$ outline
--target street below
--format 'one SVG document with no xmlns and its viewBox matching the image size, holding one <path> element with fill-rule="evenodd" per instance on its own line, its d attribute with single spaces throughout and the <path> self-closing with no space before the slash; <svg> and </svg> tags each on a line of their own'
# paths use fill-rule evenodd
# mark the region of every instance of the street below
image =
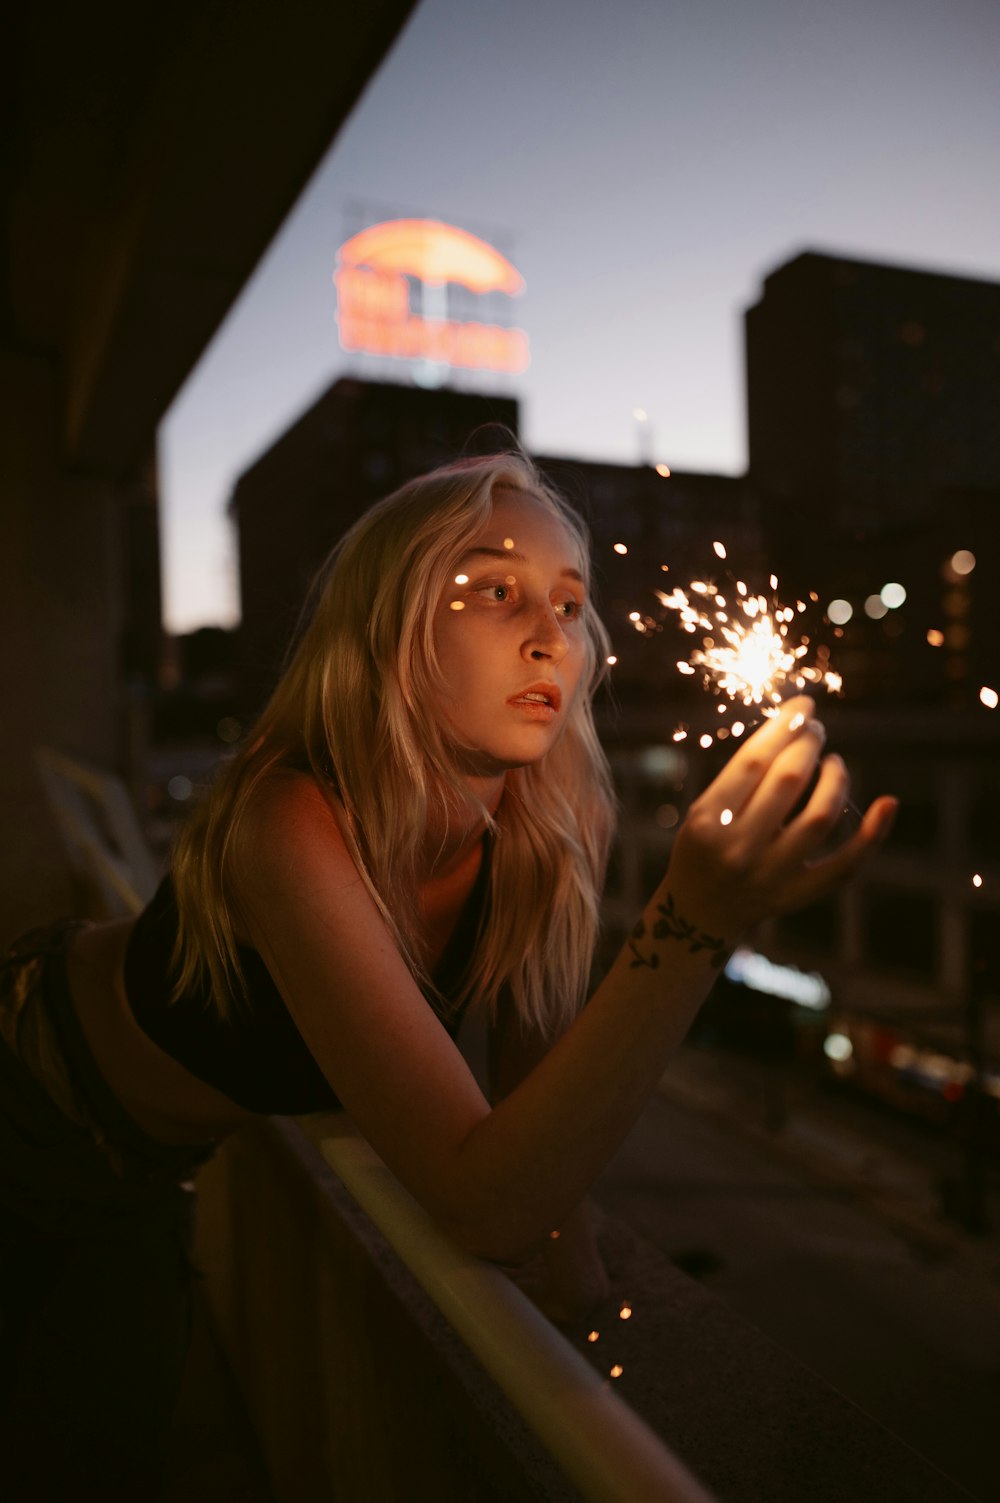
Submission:
<svg viewBox="0 0 1000 1503">
<path fill-rule="evenodd" d="M 689 1046 L 678 1056 L 636 1127 L 596 1187 L 597 1200 L 794 1357 L 984 1502 L 1000 1496 L 1000 1476 L 995 1435 L 1000 1399 L 1000 1167 L 994 1160 L 986 1175 L 989 1232 L 974 1236 L 941 1210 L 962 1165 L 956 1144 L 881 1107 L 843 1097 L 747 1059 Z"/>
</svg>

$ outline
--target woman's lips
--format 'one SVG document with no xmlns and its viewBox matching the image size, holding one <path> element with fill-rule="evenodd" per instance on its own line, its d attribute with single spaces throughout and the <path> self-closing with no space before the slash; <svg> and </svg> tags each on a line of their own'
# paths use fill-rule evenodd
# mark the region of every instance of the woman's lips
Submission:
<svg viewBox="0 0 1000 1503">
<path fill-rule="evenodd" d="M 561 702 L 561 694 L 557 685 L 549 683 L 543 683 L 530 686 L 508 701 L 512 705 L 527 712 L 534 718 L 551 719 L 558 713 Z"/>
</svg>

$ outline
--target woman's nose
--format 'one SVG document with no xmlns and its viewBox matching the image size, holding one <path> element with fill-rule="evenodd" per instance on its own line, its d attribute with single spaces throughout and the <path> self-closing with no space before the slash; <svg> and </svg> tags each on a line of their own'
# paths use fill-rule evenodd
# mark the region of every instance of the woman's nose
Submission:
<svg viewBox="0 0 1000 1503">
<path fill-rule="evenodd" d="M 530 660 L 536 661 L 548 658 L 558 662 L 564 657 L 568 649 L 568 644 L 562 625 L 549 604 L 534 614 L 529 633 L 525 639 L 522 650 L 524 656 Z"/>
</svg>

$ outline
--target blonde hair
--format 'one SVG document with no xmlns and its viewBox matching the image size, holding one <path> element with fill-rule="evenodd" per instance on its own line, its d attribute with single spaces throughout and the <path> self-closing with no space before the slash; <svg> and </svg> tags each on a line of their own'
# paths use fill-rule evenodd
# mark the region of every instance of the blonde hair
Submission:
<svg viewBox="0 0 1000 1503">
<path fill-rule="evenodd" d="M 280 681 L 250 737 L 202 801 L 178 841 L 171 864 L 180 918 L 174 957 L 179 970 L 174 998 L 195 986 L 208 987 L 219 1011 L 226 1015 L 242 982 L 226 882 L 236 830 L 256 787 L 273 768 L 299 767 L 333 790 L 343 805 L 354 860 L 418 984 L 432 992 L 422 957 L 417 910 L 418 861 L 429 820 L 463 804 L 474 807 L 493 831 L 489 899 L 455 1005 L 471 998 L 493 1013 L 501 990 L 508 989 L 523 1022 L 549 1033 L 569 1020 L 586 996 L 615 807 L 608 769 L 592 720 L 592 693 L 606 671 L 608 635 L 590 604 L 582 615 L 588 660 L 561 735 L 540 763 L 508 772 L 501 804 L 492 818 L 461 782 L 456 755 L 433 708 L 440 678 L 433 635 L 433 613 L 456 561 L 491 516 L 494 492 L 503 487 L 526 492 L 554 513 L 578 543 L 586 574 L 590 549 L 582 522 L 520 451 L 459 461 L 410 482 L 367 512 L 338 543 L 314 582 L 309 616 Z"/>
</svg>

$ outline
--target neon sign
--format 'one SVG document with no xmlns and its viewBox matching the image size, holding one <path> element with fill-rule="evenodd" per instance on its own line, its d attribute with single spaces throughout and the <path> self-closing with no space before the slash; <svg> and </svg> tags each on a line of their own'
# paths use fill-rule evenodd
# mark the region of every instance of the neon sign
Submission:
<svg viewBox="0 0 1000 1503">
<path fill-rule="evenodd" d="M 459 228 L 434 220 L 407 219 L 383 222 L 361 231 L 341 246 L 334 276 L 338 302 L 337 322 L 342 349 L 404 359 L 424 360 L 456 367 L 511 372 L 524 371 L 530 360 L 527 337 L 523 330 L 489 322 L 428 315 L 429 302 L 447 313 L 447 285 L 453 283 L 480 297 L 496 293 L 517 297 L 524 289 L 523 279 L 509 260 L 487 242 Z M 421 311 L 416 314 L 410 307 L 410 277 L 422 285 Z"/>
</svg>

